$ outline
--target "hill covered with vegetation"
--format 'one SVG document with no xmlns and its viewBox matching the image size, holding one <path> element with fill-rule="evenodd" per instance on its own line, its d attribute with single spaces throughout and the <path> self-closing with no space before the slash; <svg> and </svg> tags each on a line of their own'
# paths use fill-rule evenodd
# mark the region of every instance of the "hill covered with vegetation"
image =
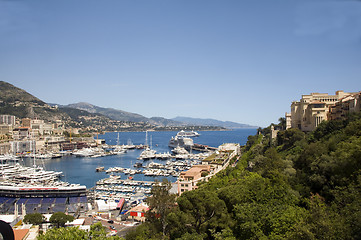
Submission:
<svg viewBox="0 0 361 240">
<path fill-rule="evenodd" d="M 32 95 L 24 90 L 4 81 L 0 81 L 0 114 L 13 115 L 20 119 L 24 118 L 39 119 L 51 122 L 61 120 L 67 128 L 79 128 L 81 133 L 85 133 L 109 131 L 143 131 L 151 129 L 157 131 L 179 131 L 183 129 L 202 130 L 225 130 L 221 127 L 209 126 L 192 126 L 186 125 L 167 119 L 159 117 L 147 118 L 138 114 L 131 113 L 115 109 L 98 107 L 94 105 L 86 103 L 81 103 L 58 107 L 58 104 L 48 104 Z"/>
<path fill-rule="evenodd" d="M 186 192 L 177 198 L 166 193 L 167 187 L 153 189 L 153 197 L 148 200 L 151 209 L 148 213 L 146 222 L 127 234 L 126 239 L 269 239 L 361 239 L 361 114 L 351 116 L 346 120 L 322 122 L 315 131 L 306 134 L 296 129 L 281 130 L 276 139 L 270 140 L 270 127 L 261 130 L 262 135 L 250 136 L 236 167 L 229 167 L 206 183 L 201 184 L 197 190 Z"/>
<path fill-rule="evenodd" d="M 41 100 L 37 98 L 23 90 L 3 81 L 0 81 L 0 114 L 6 114 L 13 115 L 19 118 L 36 118 L 43 119 L 51 121 L 56 120 L 63 120 L 68 118 L 68 116 L 56 109 L 51 107 Z"/>
</svg>

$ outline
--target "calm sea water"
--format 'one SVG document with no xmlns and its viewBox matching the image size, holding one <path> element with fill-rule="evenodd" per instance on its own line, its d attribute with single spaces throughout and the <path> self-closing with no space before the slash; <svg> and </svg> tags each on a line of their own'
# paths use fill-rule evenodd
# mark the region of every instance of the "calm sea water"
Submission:
<svg viewBox="0 0 361 240">
<path fill-rule="evenodd" d="M 67 156 L 59 159 L 43 160 L 37 160 L 36 164 L 42 166 L 47 170 L 62 171 L 64 175 L 62 178 L 63 181 L 85 185 L 89 188 L 94 186 L 97 180 L 110 176 L 103 172 L 95 172 L 95 169 L 100 166 L 104 166 L 106 169 L 117 166 L 125 168 L 134 168 L 133 166 L 136 162 L 142 150 L 130 150 L 126 153 L 122 155 L 115 155 L 96 158 Z M 248 136 L 256 134 L 257 129 L 239 129 L 230 131 L 200 131 L 201 136 L 194 138 L 194 143 L 203 144 L 213 147 L 217 147 L 224 143 L 238 143 L 242 145 L 246 143 Z M 168 143 L 172 136 L 176 136 L 177 132 L 148 132 L 148 142 L 158 153 L 169 152 Z M 146 132 L 119 132 L 119 145 L 126 144 L 130 141 L 136 145 L 145 144 Z M 117 145 L 118 133 L 106 133 L 97 137 L 101 139 L 105 139 L 107 144 L 112 145 Z M 152 181 L 157 178 L 141 175 L 143 174 L 137 174 L 132 177 L 136 180 Z M 28 166 L 32 166 L 32 160 L 24 159 L 24 164 Z M 125 174 L 121 173 L 122 180 L 128 177 Z M 175 181 L 176 177 L 167 177 L 171 181 Z M 145 166 L 150 161 L 141 161 Z M 163 162 L 160 160 L 151 160 L 155 162 Z M 161 180 L 163 176 L 158 179 Z"/>
</svg>

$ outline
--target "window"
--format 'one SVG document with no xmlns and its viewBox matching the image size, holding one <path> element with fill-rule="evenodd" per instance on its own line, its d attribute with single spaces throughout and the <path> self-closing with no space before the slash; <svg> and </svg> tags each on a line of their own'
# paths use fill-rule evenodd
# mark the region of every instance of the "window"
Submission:
<svg viewBox="0 0 361 240">
<path fill-rule="evenodd" d="M 324 104 L 313 104 L 313 107 L 316 108 L 323 108 L 324 106 Z"/>
</svg>

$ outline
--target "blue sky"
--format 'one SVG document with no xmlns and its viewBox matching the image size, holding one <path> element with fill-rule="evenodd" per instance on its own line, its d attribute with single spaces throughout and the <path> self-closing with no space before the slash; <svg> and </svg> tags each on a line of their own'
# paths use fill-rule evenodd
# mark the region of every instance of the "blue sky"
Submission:
<svg viewBox="0 0 361 240">
<path fill-rule="evenodd" d="M 254 0 L 250 1 L 174 0 L 87 1 L 83 0 L 71 1 L 38 1 L 0 1 L 0 80 L 13 84 L 50 103 L 66 104 L 84 101 L 103 107 L 110 107 L 140 114 L 148 117 L 157 116 L 169 118 L 180 116 L 217 119 L 262 126 L 275 122 L 289 110 L 292 100 L 299 100 L 302 94 L 314 92 L 333 93 L 337 90 L 361 91 L 361 1 L 332 1 Z"/>
</svg>

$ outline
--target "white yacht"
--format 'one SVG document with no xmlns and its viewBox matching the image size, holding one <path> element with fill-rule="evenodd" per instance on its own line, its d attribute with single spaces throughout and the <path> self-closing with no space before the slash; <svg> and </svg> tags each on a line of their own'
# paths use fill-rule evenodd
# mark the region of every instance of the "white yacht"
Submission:
<svg viewBox="0 0 361 240">
<path fill-rule="evenodd" d="M 138 159 L 142 159 L 145 160 L 150 159 L 154 159 L 156 156 L 156 151 L 149 148 L 146 148 L 140 155 Z"/>
<path fill-rule="evenodd" d="M 94 150 L 90 148 L 82 148 L 84 149 L 80 149 L 73 152 L 72 154 L 76 156 L 77 157 L 89 157 L 93 155 L 94 155 Z"/>
<path fill-rule="evenodd" d="M 175 136 L 177 137 L 172 137 L 168 144 L 169 147 L 172 148 L 176 148 L 178 146 L 183 147 L 189 149 L 193 147 L 194 143 L 193 144 L 193 139 L 186 137 L 179 137 Z"/>
<path fill-rule="evenodd" d="M 179 137 L 197 137 L 201 135 L 198 132 L 194 131 L 188 131 L 180 130 L 182 131 L 178 132 L 176 136 Z"/>
<path fill-rule="evenodd" d="M 27 167 L 17 164 L 13 165 L 5 164 L 0 164 L 0 196 L 13 197 L 47 197 L 54 196 L 61 197 L 70 195 L 79 196 L 86 194 L 86 186 L 82 186 L 60 181 L 59 178 L 62 172 L 47 171 L 39 167 Z"/>
<path fill-rule="evenodd" d="M 185 148 L 178 146 L 171 151 L 175 154 L 188 154 L 188 152 Z"/>
</svg>

